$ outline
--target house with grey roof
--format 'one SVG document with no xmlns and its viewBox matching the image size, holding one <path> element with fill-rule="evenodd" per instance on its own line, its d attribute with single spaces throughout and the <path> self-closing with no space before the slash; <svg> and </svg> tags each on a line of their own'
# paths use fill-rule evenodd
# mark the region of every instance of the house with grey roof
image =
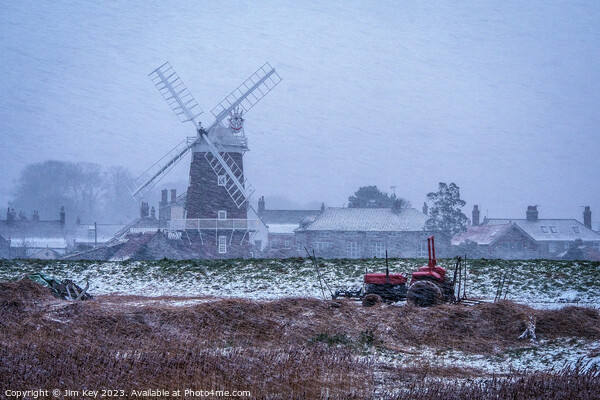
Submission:
<svg viewBox="0 0 600 400">
<path fill-rule="evenodd" d="M 82 250 L 99 246 L 105 244 L 114 238 L 117 233 L 123 229 L 126 226 L 122 224 L 107 224 L 103 223 L 85 224 L 79 223 L 76 227 L 74 242 L 74 248 L 78 250 Z"/>
<path fill-rule="evenodd" d="M 34 211 L 29 219 L 22 211 L 17 215 L 13 207 L 8 207 L 5 221 L 0 219 L 0 235 L 8 241 L 9 245 L 9 258 L 27 258 L 41 250 L 51 250 L 61 255 L 66 254 L 68 248 L 67 241 L 67 233 L 65 227 L 65 215 L 64 208 L 60 208 L 59 219 L 55 220 L 41 220 L 37 211 Z"/>
<path fill-rule="evenodd" d="M 584 210 L 584 224 L 574 219 L 540 219 L 538 213 L 537 206 L 528 206 L 525 219 L 488 218 L 484 219 L 483 224 L 485 226 L 501 225 L 509 223 L 514 223 L 535 241 L 539 247 L 539 258 L 559 258 L 565 254 L 569 247 L 573 245 L 577 239 L 583 240 L 583 245 L 597 251 L 600 251 L 600 235 L 591 229 L 591 212 L 588 206 Z"/>
<path fill-rule="evenodd" d="M 424 230 L 425 223 L 429 217 L 413 208 L 394 209 L 390 208 L 327 208 L 313 220 L 302 224 L 295 232 L 298 251 L 303 249 L 305 245 L 309 249 L 314 249 L 317 256 L 322 257 L 347 258 L 385 258 L 386 249 L 389 257 L 427 257 L 427 238 L 431 233 Z"/>
<path fill-rule="evenodd" d="M 267 237 L 266 250 L 272 252 L 279 252 L 286 256 L 294 256 L 298 250 L 296 239 L 295 230 L 299 228 L 301 221 L 311 218 L 316 218 L 325 208 L 323 204 L 320 210 L 266 210 L 264 196 L 258 200 L 258 209 L 257 214 L 261 221 L 266 225 L 268 233 Z M 256 247 L 266 249 L 260 245 L 265 245 L 265 243 L 255 243 Z"/>
<path fill-rule="evenodd" d="M 513 259 L 525 259 L 540 258 L 540 249 L 538 243 L 526 232 L 513 222 L 502 224 L 490 225 L 467 226 L 465 231 L 452 236 L 451 243 L 461 254 L 466 253 L 470 258 Z"/>
</svg>

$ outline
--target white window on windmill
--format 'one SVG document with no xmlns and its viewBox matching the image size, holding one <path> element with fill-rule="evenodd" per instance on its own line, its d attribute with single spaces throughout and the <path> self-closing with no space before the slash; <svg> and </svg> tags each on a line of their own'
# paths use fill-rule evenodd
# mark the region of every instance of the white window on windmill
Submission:
<svg viewBox="0 0 600 400">
<path fill-rule="evenodd" d="M 227 250 L 227 242 L 226 244 L 227 237 L 223 235 L 218 237 L 218 252 L 221 254 L 225 254 Z"/>
<path fill-rule="evenodd" d="M 223 220 L 227 219 L 227 211 L 223 210 L 219 210 L 218 213 L 218 218 L 219 220 Z"/>
<path fill-rule="evenodd" d="M 218 175 L 218 186 L 226 186 L 227 180 L 227 175 Z"/>
</svg>

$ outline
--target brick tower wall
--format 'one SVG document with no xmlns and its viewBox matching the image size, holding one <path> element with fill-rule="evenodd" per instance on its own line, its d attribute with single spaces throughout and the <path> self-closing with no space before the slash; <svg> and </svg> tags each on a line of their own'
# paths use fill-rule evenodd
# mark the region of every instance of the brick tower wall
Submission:
<svg viewBox="0 0 600 400">
<path fill-rule="evenodd" d="M 227 211 L 227 219 L 247 219 L 247 210 L 245 204 L 238 208 L 224 186 L 218 186 L 218 181 L 217 176 L 206 159 L 204 152 L 194 152 L 190 169 L 190 184 L 188 188 L 186 201 L 187 219 L 194 219 L 201 218 L 216 219 L 218 216 L 218 211 L 223 210 Z M 243 166 L 242 153 L 228 153 L 243 171 Z"/>
</svg>

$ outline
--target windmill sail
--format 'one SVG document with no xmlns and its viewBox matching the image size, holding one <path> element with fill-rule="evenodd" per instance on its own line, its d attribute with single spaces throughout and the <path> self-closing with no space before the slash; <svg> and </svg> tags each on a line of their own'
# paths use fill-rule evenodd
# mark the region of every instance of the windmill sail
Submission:
<svg viewBox="0 0 600 400">
<path fill-rule="evenodd" d="M 267 62 L 246 80 L 227 96 L 217 105 L 211 111 L 215 118 L 217 123 L 219 123 L 228 116 L 233 109 L 238 106 L 242 109 L 245 114 L 281 81 L 281 77 L 277 74 L 274 68 Z"/>
<path fill-rule="evenodd" d="M 164 176 L 168 172 L 185 156 L 197 140 L 196 138 L 188 138 L 178 144 L 141 175 L 134 180 L 132 189 L 131 190 L 132 194 L 138 201 L 146 195 Z"/>
<path fill-rule="evenodd" d="M 203 140 L 207 143 L 210 154 L 204 155 L 214 172 L 218 175 L 226 174 L 228 178 L 226 189 L 238 208 L 242 206 L 254 191 L 233 159 L 219 143 L 213 143 L 206 134 L 228 117 L 230 112 L 238 106 L 244 114 L 256 104 L 282 80 L 268 62 L 261 67 L 211 110 L 216 119 L 206 130 L 202 129 L 201 124 L 196 120 L 203 112 L 181 79 L 168 62 L 151 72 L 149 76 L 165 100 L 181 122 L 191 121 L 195 126 L 198 133 L 197 137 L 182 141 L 134 181 L 133 196 L 138 200 L 143 197 L 161 180 L 163 176 L 173 168 L 198 141 Z"/>
<path fill-rule="evenodd" d="M 204 112 L 200 107 L 183 82 L 168 62 L 167 62 L 148 75 L 165 100 L 181 122 L 193 121 L 196 126 L 195 119 Z"/>
</svg>

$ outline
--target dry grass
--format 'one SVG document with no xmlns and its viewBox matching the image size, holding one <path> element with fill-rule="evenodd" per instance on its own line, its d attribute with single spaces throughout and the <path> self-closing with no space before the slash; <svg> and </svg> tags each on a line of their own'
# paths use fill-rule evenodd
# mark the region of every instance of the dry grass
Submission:
<svg viewBox="0 0 600 400">
<path fill-rule="evenodd" d="M 145 298 L 125 296 L 101 296 L 95 301 L 73 303 L 55 299 L 49 291 L 31 282 L 0 283 L 0 387 L 118 388 L 123 390 L 157 388 L 172 390 L 186 387 L 221 390 L 250 390 L 255 398 L 358 398 L 402 398 L 404 394 L 380 392 L 382 375 L 413 392 L 411 399 L 450 398 L 487 398 L 482 394 L 497 393 L 500 398 L 535 398 L 507 396 L 513 390 L 527 388 L 533 393 L 570 382 L 569 387 L 600 389 L 597 371 L 567 370 L 548 375 L 532 374 L 492 380 L 484 385 L 470 380 L 459 380 L 471 372 L 465 370 L 402 368 L 383 370 L 367 357 L 361 356 L 366 348 L 380 346 L 390 349 L 421 345 L 456 349 L 474 353 L 498 352 L 521 345 L 517 338 L 525 328 L 527 316 L 534 315 L 538 325 L 538 336 L 542 338 L 570 337 L 600 339 L 600 319 L 597 310 L 569 307 L 556 311 L 541 311 L 508 302 L 467 307 L 447 305 L 429 309 L 380 305 L 368 309 L 349 301 L 328 302 L 312 299 L 285 299 L 261 302 L 238 299 L 195 298 L 199 303 L 183 306 L 170 304 L 177 298 Z M 452 397 L 447 382 L 423 381 L 424 377 L 453 377 L 452 393 L 462 393 L 462 397 Z M 465 396 L 466 390 L 481 395 Z"/>
</svg>

